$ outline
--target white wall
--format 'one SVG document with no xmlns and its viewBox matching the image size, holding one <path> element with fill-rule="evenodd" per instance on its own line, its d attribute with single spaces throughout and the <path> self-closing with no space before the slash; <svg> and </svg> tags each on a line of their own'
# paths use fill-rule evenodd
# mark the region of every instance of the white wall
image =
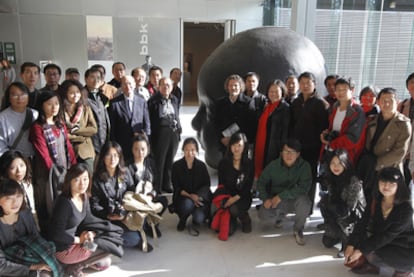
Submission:
<svg viewBox="0 0 414 277">
<path fill-rule="evenodd" d="M 114 51 L 114 60 L 127 62 L 128 70 L 145 62 L 143 56 L 137 55 L 139 40 L 139 26 L 137 22 L 140 18 L 147 22 L 150 34 L 149 43 L 151 55 L 155 64 L 160 65 L 167 70 L 174 66 L 180 66 L 181 37 L 180 32 L 180 19 L 187 21 L 212 22 L 224 22 L 231 19 L 236 21 L 236 32 L 260 26 L 262 22 L 262 8 L 259 0 L 153 0 L 149 1 L 139 0 L 20 0 L 3 0 L 0 4 L 0 36 L 2 42 L 6 41 L 15 42 L 17 51 L 17 61 L 16 70 L 23 61 L 32 61 L 37 63 L 41 60 L 50 60 L 60 65 L 63 70 L 68 67 L 78 67 L 82 72 L 88 67 L 87 60 L 86 15 L 104 15 L 113 17 Z"/>
</svg>

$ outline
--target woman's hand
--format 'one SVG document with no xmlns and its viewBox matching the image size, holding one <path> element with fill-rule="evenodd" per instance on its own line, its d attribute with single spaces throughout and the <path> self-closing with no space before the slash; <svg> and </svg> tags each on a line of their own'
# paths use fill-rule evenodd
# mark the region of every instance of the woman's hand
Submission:
<svg viewBox="0 0 414 277">
<path fill-rule="evenodd" d="M 193 193 L 189 195 L 191 197 L 189 197 L 193 202 L 196 207 L 199 207 L 203 205 L 204 204 L 200 201 L 200 197 L 196 194 L 193 194 Z"/>
<path fill-rule="evenodd" d="M 29 270 L 33 271 L 42 270 L 51 272 L 51 271 L 50 267 L 46 264 L 34 264 L 29 267 Z"/>
<path fill-rule="evenodd" d="M 350 256 L 348 256 L 347 260 L 346 258 L 346 262 L 345 264 L 351 263 L 356 261 L 357 260 L 362 256 L 362 252 L 358 249 L 354 249 L 354 250 Z"/>
<path fill-rule="evenodd" d="M 345 257 L 344 263 L 347 264 L 350 256 L 351 256 L 354 251 L 354 247 L 352 245 L 348 245 L 345 250 L 344 253 L 344 259 Z"/>
<path fill-rule="evenodd" d="M 80 236 L 79 239 L 80 237 L 80 243 L 82 244 L 86 241 L 91 241 L 91 242 L 93 241 L 96 234 L 94 232 L 90 231 L 83 231 Z"/>
<path fill-rule="evenodd" d="M 237 195 L 230 197 L 226 202 L 224 206 L 224 208 L 227 208 L 231 206 L 241 198 Z"/>
</svg>

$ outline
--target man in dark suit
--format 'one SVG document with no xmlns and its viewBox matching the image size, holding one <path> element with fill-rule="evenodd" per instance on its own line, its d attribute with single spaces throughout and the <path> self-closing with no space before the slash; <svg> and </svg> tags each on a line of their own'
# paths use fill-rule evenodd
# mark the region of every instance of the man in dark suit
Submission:
<svg viewBox="0 0 414 277">
<path fill-rule="evenodd" d="M 132 160 L 132 140 L 133 136 L 139 133 L 144 133 L 148 136 L 151 136 L 151 129 L 147 103 L 144 98 L 134 93 L 135 86 L 136 86 L 134 78 L 130 75 L 121 77 L 121 94 L 115 98 L 111 100 L 109 110 L 109 115 L 111 123 L 111 139 L 119 143 L 123 150 L 124 157 L 127 162 Z"/>
<path fill-rule="evenodd" d="M 159 172 L 154 177 L 154 186 L 158 192 L 164 191 L 170 193 L 172 192 L 171 173 L 171 169 L 178 146 L 181 132 L 181 126 L 179 118 L 179 100 L 171 93 L 173 88 L 173 83 L 171 79 L 167 77 L 162 77 L 159 83 L 159 87 L 160 91 L 152 96 L 148 101 L 148 108 L 150 113 L 152 133 L 151 142 L 152 150 L 155 160 L 156 168 Z"/>
</svg>

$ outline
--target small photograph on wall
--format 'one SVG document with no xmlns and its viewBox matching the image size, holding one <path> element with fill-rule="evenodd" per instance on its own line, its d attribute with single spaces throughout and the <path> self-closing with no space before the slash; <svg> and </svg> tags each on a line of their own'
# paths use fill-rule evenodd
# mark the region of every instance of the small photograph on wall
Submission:
<svg viewBox="0 0 414 277">
<path fill-rule="evenodd" d="M 113 42 L 112 21 L 112 17 L 108 16 L 87 16 L 87 31 L 88 53 L 88 60 L 103 61 L 113 61 Z"/>
</svg>

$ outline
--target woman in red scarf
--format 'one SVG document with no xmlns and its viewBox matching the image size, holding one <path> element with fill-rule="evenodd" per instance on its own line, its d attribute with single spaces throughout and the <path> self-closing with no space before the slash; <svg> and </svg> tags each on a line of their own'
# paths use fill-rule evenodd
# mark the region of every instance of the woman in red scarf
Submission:
<svg viewBox="0 0 414 277">
<path fill-rule="evenodd" d="M 285 85 L 281 80 L 275 79 L 267 86 L 267 96 L 269 101 L 259 119 L 256 137 L 255 152 L 255 178 L 257 179 L 260 175 L 262 171 L 269 162 L 279 157 L 284 142 L 288 136 L 288 129 L 290 113 L 289 112 L 289 105 L 285 102 L 284 97 L 287 90 Z"/>
</svg>

